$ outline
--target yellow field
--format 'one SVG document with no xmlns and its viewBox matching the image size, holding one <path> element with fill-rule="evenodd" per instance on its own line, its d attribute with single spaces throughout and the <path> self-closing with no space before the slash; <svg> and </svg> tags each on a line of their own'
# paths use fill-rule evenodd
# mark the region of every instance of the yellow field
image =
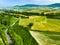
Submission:
<svg viewBox="0 0 60 45">
<path fill-rule="evenodd" d="M 45 31 L 49 31 L 60 32 L 60 20 L 58 19 L 52 19 L 41 16 L 30 16 L 29 18 L 23 19 L 21 18 L 19 22 L 19 25 L 26 26 L 30 24 L 28 23 L 33 23 L 33 27 L 32 25 L 31 30 L 36 30 Z"/>
</svg>

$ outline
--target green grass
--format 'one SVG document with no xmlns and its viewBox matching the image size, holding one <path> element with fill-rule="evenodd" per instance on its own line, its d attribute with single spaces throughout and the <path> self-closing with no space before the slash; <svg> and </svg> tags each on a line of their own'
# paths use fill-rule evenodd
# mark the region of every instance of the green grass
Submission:
<svg viewBox="0 0 60 45">
<path fill-rule="evenodd" d="M 28 18 L 21 18 L 19 22 L 19 25 L 21 25 L 25 27 L 28 27 L 26 26 L 30 24 L 28 23 L 33 23 L 33 26 L 31 28 L 32 30 L 36 30 L 47 31 L 51 31 L 60 32 L 60 20 L 59 19 L 55 19 L 47 18 L 43 16 L 35 17 L 36 16 L 32 16 Z"/>
<path fill-rule="evenodd" d="M 6 27 L 5 26 L 0 24 L 0 34 L 1 40 L 2 42 L 3 40 L 3 44 L 1 41 L 2 44 L 3 45 L 8 45 L 8 41 L 5 34 Z"/>
<path fill-rule="evenodd" d="M 60 31 L 59 33 L 57 32 L 43 31 L 30 31 L 31 34 L 40 45 L 60 45 Z"/>
<path fill-rule="evenodd" d="M 13 25 L 15 26 L 9 28 L 9 33 L 12 38 L 12 39 L 14 43 L 14 45 L 18 44 L 19 45 L 38 45 L 38 43 L 37 43 L 35 39 L 34 41 L 34 39 L 30 34 L 28 30 L 28 28 L 21 26 L 20 26 L 17 24 Z"/>
<path fill-rule="evenodd" d="M 14 32 L 14 30 L 9 30 L 9 34 L 12 38 L 12 40 L 14 44 L 15 45 L 23 45 L 23 41 L 21 37 Z"/>
<path fill-rule="evenodd" d="M 33 23 L 44 21 L 46 17 L 42 16 L 44 17 L 39 16 L 35 18 L 35 16 L 32 16 L 28 18 L 21 18 L 19 22 L 19 25 L 21 25 L 25 27 L 28 25 L 30 24 L 28 23 L 32 23 L 35 24 Z"/>
<path fill-rule="evenodd" d="M 0 35 L 0 45 L 4 45 L 4 43 Z"/>
<path fill-rule="evenodd" d="M 49 19 L 48 17 L 46 25 L 46 29 L 52 31 L 60 32 L 60 20 L 58 19 Z"/>
<path fill-rule="evenodd" d="M 0 36 L 1 38 L 0 45 L 8 45 L 8 41 L 6 36 L 5 31 L 9 26 L 10 25 L 14 23 L 17 19 L 17 18 L 12 16 L 8 16 L 6 15 L 5 17 L 5 15 L 1 17 L 0 20 Z"/>
<path fill-rule="evenodd" d="M 14 25 L 15 26 L 10 27 L 8 26 L 14 23 L 18 18 L 17 18 L 13 16 L 5 15 L 1 15 L 3 16 L 0 16 L 1 17 L 0 20 L 1 20 L 0 23 L 0 45 L 8 45 L 8 43 L 5 33 L 6 28 L 9 27 L 9 28 L 8 32 L 11 37 L 14 44 L 15 45 L 60 45 L 60 19 L 56 19 L 48 18 L 45 16 L 29 16 L 29 18 L 20 18 L 20 19 L 19 23 Z M 31 29 L 27 26 L 31 23 L 33 23 L 33 27 L 32 25 Z M 37 12 L 34 10 L 30 11 L 33 12 Z M 45 10 L 47 11 L 48 10 L 44 9 Z M 25 16 L 24 14 L 23 16 Z M 43 10 L 42 9 L 42 11 L 43 11 Z"/>
</svg>

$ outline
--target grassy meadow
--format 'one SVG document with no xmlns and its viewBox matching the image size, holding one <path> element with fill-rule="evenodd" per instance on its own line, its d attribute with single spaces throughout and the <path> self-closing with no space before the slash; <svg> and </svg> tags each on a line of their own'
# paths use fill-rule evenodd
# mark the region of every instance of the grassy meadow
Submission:
<svg viewBox="0 0 60 45">
<path fill-rule="evenodd" d="M 59 12 L 60 9 L 55 10 L 52 8 L 39 8 L 37 11 L 37 8 L 28 9 L 30 8 L 26 9 L 18 9 L 20 10 L 16 9 L 12 10 L 11 8 L 11 10 L 7 9 L 1 9 L 2 11 L 0 14 L 0 45 L 60 45 L 60 10 Z"/>
</svg>

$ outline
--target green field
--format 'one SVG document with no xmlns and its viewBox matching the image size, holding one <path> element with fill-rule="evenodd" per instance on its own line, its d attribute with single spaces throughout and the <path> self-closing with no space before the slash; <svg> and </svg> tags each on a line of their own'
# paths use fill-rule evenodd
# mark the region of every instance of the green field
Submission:
<svg viewBox="0 0 60 45">
<path fill-rule="evenodd" d="M 49 31 L 60 32 L 60 20 L 58 19 L 54 19 L 48 18 L 44 16 L 33 16 L 29 18 L 22 18 L 20 19 L 19 24 L 20 25 L 24 26 L 24 27 L 29 25 L 29 23 L 33 23 L 33 27 L 32 25 L 31 29 L 34 30 L 47 31 Z"/>
<path fill-rule="evenodd" d="M 37 13 L 37 9 L 31 9 L 29 12 L 29 9 L 25 9 L 25 12 L 23 8 L 22 11 L 18 10 L 19 11 L 15 10 L 1 10 L 4 11 L 0 13 L 0 45 L 60 45 L 60 16 L 59 18 L 60 15 L 58 10 L 54 10 L 52 9 L 50 10 L 49 8 L 45 8 L 43 9 L 39 8 L 39 10 Z"/>
</svg>

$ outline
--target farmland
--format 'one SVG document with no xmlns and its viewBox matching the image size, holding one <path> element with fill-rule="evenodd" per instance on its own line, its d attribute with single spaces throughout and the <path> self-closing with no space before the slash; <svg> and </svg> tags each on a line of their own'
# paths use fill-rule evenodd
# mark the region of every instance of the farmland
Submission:
<svg viewBox="0 0 60 45">
<path fill-rule="evenodd" d="M 55 10 L 52 8 L 53 9 L 49 8 L 40 8 L 39 7 L 38 12 L 36 8 L 34 9 L 23 9 L 19 10 L 15 9 L 16 10 L 7 10 L 9 9 L 2 10 L 2 12 L 0 14 L 0 45 L 54 45 L 60 45 L 59 41 L 60 43 L 60 12 L 59 14 L 60 10 L 59 12 L 60 9 Z M 12 44 L 10 42 L 10 40 L 12 41 Z M 10 36 L 11 39 L 9 40 L 9 38 Z M 7 35 L 9 35 L 9 37 L 8 37 Z"/>
</svg>

